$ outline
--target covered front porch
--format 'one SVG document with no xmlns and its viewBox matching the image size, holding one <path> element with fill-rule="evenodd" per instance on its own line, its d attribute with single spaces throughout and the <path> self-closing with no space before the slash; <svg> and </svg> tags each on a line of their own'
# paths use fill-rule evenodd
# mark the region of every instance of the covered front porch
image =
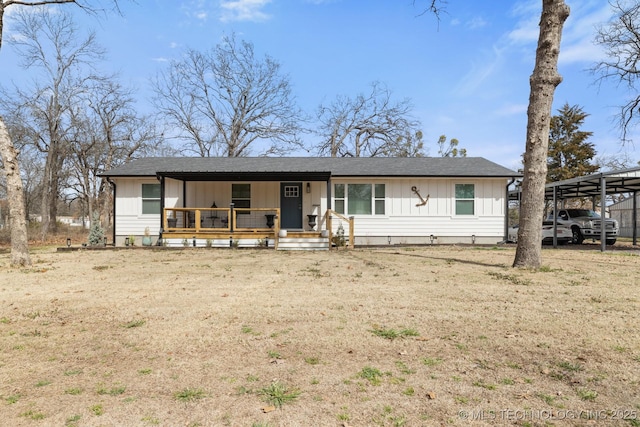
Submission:
<svg viewBox="0 0 640 427">
<path fill-rule="evenodd" d="M 313 214 L 306 215 L 306 223 L 302 229 L 282 229 L 280 221 L 280 208 L 236 208 L 233 203 L 227 208 L 210 207 L 206 208 L 162 208 L 162 231 L 159 241 L 163 246 L 180 247 L 257 247 L 294 250 L 327 250 L 333 247 L 347 246 L 353 248 L 353 218 L 347 218 L 328 209 L 323 215 Z"/>
<path fill-rule="evenodd" d="M 266 247 L 280 249 L 328 249 L 336 243 L 347 244 L 354 241 L 353 237 L 349 238 L 349 230 L 353 231 L 353 225 L 341 224 L 342 220 L 331 211 L 331 185 L 329 172 L 274 172 L 250 170 L 198 172 L 158 172 L 157 177 L 160 182 L 160 229 L 159 242 L 167 246 L 254 247 Z M 339 239 L 334 236 L 339 227 L 341 235 Z M 332 222 L 335 217 L 338 222 Z"/>
</svg>

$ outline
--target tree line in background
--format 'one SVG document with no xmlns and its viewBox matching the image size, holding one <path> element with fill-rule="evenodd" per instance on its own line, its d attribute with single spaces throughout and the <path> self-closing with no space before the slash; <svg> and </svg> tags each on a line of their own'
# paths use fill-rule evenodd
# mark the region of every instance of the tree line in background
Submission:
<svg viewBox="0 0 640 427">
<path fill-rule="evenodd" d="M 136 110 L 135 92 L 121 84 L 117 75 L 106 75 L 98 71 L 106 54 L 93 33 L 83 34 L 66 11 L 53 14 L 45 9 L 19 9 L 13 17 L 13 36 L 10 41 L 21 59 L 21 66 L 37 72 L 37 80 L 27 87 L 0 87 L 0 108 L 13 142 L 20 151 L 27 217 L 41 217 L 41 239 L 57 231 L 57 218 L 61 212 L 87 218 L 98 212 L 105 228 L 109 227 L 112 206 L 111 189 L 100 173 L 139 157 L 154 155 L 228 156 L 267 155 L 285 155 L 295 150 L 304 150 L 320 156 L 348 157 L 399 156 L 424 156 L 426 152 L 418 121 L 411 116 L 411 100 L 394 101 L 390 90 L 382 83 L 372 82 L 369 93 L 353 97 L 338 95 L 333 103 L 319 106 L 316 116 L 319 124 L 317 130 L 305 127 L 311 120 L 295 104 L 289 80 L 281 71 L 278 62 L 268 56 L 256 58 L 253 45 L 232 35 L 207 52 L 188 50 L 182 59 L 171 63 L 152 80 L 154 106 L 158 114 L 142 116 Z M 458 148 L 459 141 L 441 136 L 437 143 L 439 156 L 466 156 L 466 150 Z M 314 133 L 322 141 L 314 147 L 305 146 L 301 136 L 307 133 Z"/>
</svg>

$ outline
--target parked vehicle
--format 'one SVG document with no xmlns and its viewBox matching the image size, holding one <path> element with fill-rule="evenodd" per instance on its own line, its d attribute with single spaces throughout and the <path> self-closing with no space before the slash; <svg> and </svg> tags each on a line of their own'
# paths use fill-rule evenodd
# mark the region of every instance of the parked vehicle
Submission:
<svg viewBox="0 0 640 427">
<path fill-rule="evenodd" d="M 581 244 L 586 238 L 590 238 L 594 240 L 600 240 L 601 234 L 601 224 L 602 220 L 599 214 L 592 210 L 584 209 L 562 209 L 558 211 L 557 222 L 570 228 L 572 232 L 573 239 L 572 240 L 574 244 Z M 611 245 L 615 244 L 619 231 L 618 223 L 616 220 L 607 218 L 605 222 L 606 244 Z M 547 219 L 549 221 L 553 221 L 554 217 L 554 213 L 552 210 Z"/>
<path fill-rule="evenodd" d="M 557 224 L 557 240 L 558 244 L 566 244 L 572 241 L 572 232 L 570 228 L 561 224 Z M 542 227 L 542 244 L 553 244 L 553 221 L 544 221 Z M 514 226 L 509 228 L 508 233 L 508 241 L 510 242 L 517 243 L 517 237 L 519 225 Z"/>
</svg>

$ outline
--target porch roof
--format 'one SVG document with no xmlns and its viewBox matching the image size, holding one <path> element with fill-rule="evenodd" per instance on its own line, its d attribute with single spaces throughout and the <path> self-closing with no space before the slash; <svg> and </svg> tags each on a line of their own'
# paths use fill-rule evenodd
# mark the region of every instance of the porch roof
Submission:
<svg viewBox="0 0 640 427">
<path fill-rule="evenodd" d="M 151 177 L 162 176 L 187 181 L 233 180 L 274 181 L 298 180 L 317 181 L 327 181 L 332 177 L 473 177 L 518 178 L 521 174 L 480 157 L 445 158 L 441 157 L 401 158 L 337 158 L 323 157 L 319 158 L 305 157 L 239 157 L 235 158 L 219 157 L 204 158 L 200 157 L 152 157 L 135 160 L 100 175 L 107 177 Z"/>
</svg>

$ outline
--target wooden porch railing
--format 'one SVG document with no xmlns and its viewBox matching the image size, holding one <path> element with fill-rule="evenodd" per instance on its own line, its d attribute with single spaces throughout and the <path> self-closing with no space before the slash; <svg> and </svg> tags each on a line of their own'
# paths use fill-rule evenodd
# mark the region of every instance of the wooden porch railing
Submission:
<svg viewBox="0 0 640 427">
<path fill-rule="evenodd" d="M 330 249 L 333 243 L 338 247 L 344 245 L 344 241 L 341 245 L 339 239 L 345 236 L 334 236 L 333 230 L 332 217 L 335 216 L 348 223 L 348 247 L 353 250 L 355 246 L 354 231 L 354 217 L 352 216 L 348 218 L 343 215 L 336 212 L 330 209 L 328 209 L 325 214 L 326 228 L 329 234 Z"/>
<path fill-rule="evenodd" d="M 254 235 L 262 233 L 273 237 L 276 249 L 278 245 L 280 226 L 280 208 L 236 208 L 230 207 L 228 208 L 164 208 L 162 215 L 163 233 L 163 238 L 181 238 L 186 235 L 203 238 L 214 238 L 225 233 L 229 238 L 231 233 L 237 233 L 239 238 L 250 238 Z M 325 212 L 323 221 L 317 221 L 320 229 L 323 222 L 329 239 L 329 249 L 333 246 L 340 247 L 345 246 L 351 249 L 355 248 L 354 217 L 347 217 L 330 209 Z M 349 225 L 344 234 L 334 233 L 334 221 L 337 219 Z M 309 233 L 319 233 L 323 230 L 312 232 L 299 232 L 310 237 Z"/>
<path fill-rule="evenodd" d="M 231 208 L 164 208 L 162 221 L 164 232 L 235 232 L 279 232 L 279 208 Z"/>
</svg>

